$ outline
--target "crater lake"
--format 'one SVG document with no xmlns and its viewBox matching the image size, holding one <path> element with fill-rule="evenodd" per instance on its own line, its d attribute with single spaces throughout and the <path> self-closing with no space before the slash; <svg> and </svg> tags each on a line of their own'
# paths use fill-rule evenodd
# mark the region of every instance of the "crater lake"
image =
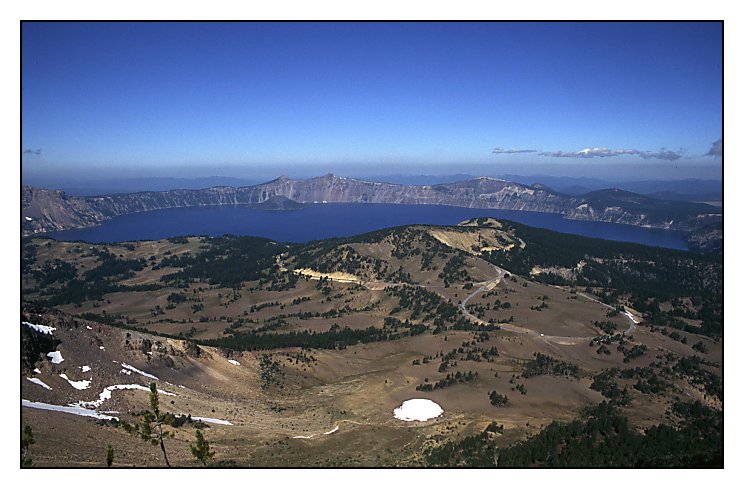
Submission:
<svg viewBox="0 0 744 489">
<path fill-rule="evenodd" d="M 43 233 L 57 240 L 96 243 L 163 239 L 169 237 L 195 235 L 219 236 L 224 234 L 257 236 L 283 242 L 305 242 L 333 237 L 346 237 L 388 227 L 411 224 L 455 225 L 464 220 L 476 217 L 491 217 L 511 220 L 528 225 L 570 234 L 684 250 L 688 248 L 682 232 L 602 222 L 568 220 L 557 214 L 522 211 L 468 208 L 434 205 L 371 204 L 307 204 L 301 208 L 293 210 L 265 210 L 242 205 L 231 205 L 175 208 L 124 215 L 103 222 L 97 227 Z"/>
</svg>

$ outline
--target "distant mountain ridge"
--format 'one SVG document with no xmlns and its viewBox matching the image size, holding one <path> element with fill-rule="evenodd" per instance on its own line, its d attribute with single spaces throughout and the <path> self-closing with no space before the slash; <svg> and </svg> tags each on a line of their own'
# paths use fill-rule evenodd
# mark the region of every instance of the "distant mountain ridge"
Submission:
<svg viewBox="0 0 744 489">
<path fill-rule="evenodd" d="M 265 183 L 244 187 L 217 187 L 129 193 L 84 197 L 69 196 L 62 191 L 23 186 L 21 223 L 23 236 L 59 230 L 94 226 L 104 220 L 120 215 L 169 208 L 214 205 L 258 205 L 284 197 L 281 208 L 287 209 L 295 207 L 286 199 L 302 204 L 325 203 L 371 203 L 426 205 L 445 205 L 472 208 L 515 210 L 563 214 L 568 219 L 609 222 L 690 232 L 722 222 L 722 209 L 705 204 L 660 200 L 616 189 L 601 190 L 576 197 L 559 193 L 541 185 L 527 185 L 489 177 L 480 177 L 463 181 L 431 185 L 403 185 L 368 181 L 336 176 L 330 173 L 320 177 L 298 180 L 283 176 Z"/>
</svg>

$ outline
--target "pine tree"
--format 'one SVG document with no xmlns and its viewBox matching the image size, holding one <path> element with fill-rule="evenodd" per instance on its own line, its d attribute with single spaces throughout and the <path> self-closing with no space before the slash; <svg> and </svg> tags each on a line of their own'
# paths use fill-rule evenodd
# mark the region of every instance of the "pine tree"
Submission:
<svg viewBox="0 0 744 489">
<path fill-rule="evenodd" d="M 196 443 L 189 445 L 193 456 L 206 467 L 207 465 L 207 461 L 215 455 L 215 452 L 210 452 L 210 447 L 209 443 L 205 440 L 201 431 L 196 429 Z"/>
<path fill-rule="evenodd" d="M 106 446 L 106 464 L 109 469 L 112 465 L 114 458 L 114 451 L 111 445 Z"/>
<path fill-rule="evenodd" d="M 164 442 L 164 438 L 173 437 L 173 433 L 163 430 L 166 414 L 159 412 L 159 401 L 157 388 L 155 382 L 150 382 L 150 410 L 146 411 L 142 414 L 142 420 L 139 424 L 131 425 L 127 423 L 122 423 L 123 428 L 132 435 L 138 435 L 142 440 L 149 441 L 154 447 L 159 445 L 163 454 L 165 465 L 170 467 Z"/>
<path fill-rule="evenodd" d="M 153 445 L 159 445 L 163 454 L 166 466 L 170 467 L 164 443 L 164 438 L 173 435 L 168 432 L 163 430 L 163 416 L 159 410 L 159 401 L 158 394 L 155 382 L 150 382 L 150 403 L 151 411 L 147 412 L 144 417 L 143 424 L 147 426 L 148 437 L 144 439 L 149 439 Z M 154 423 L 157 430 L 153 435 L 150 423 Z"/>
<path fill-rule="evenodd" d="M 33 464 L 31 458 L 27 458 L 29 447 L 35 443 L 34 435 L 30 426 L 25 424 L 21 437 L 21 465 L 24 467 L 29 467 Z"/>
</svg>

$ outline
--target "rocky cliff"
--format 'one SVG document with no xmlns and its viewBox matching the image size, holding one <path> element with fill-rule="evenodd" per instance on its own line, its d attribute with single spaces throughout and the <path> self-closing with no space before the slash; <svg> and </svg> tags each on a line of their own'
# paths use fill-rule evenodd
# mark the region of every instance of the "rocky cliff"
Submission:
<svg viewBox="0 0 744 489">
<path fill-rule="evenodd" d="M 579 197 L 566 196 L 539 185 L 527 186 L 513 182 L 483 177 L 460 182 L 426 186 L 400 185 L 378 182 L 370 182 L 328 174 L 323 176 L 304 180 L 295 180 L 284 176 L 262 184 L 246 187 L 217 187 L 195 190 L 174 190 L 159 192 L 143 192 L 86 197 L 67 196 L 63 191 L 40 189 L 24 186 L 22 194 L 22 232 L 24 236 L 50 231 L 93 226 L 106 219 L 125 214 L 177 207 L 216 205 L 273 205 L 280 197 L 284 209 L 294 208 L 290 201 L 301 203 L 372 203 L 457 206 L 471 208 L 498 209 L 558 213 L 569 219 L 609 222 L 686 231 L 690 231 L 722 221 L 722 210 L 709 205 L 659 200 L 615 189 L 590 193 Z"/>
</svg>

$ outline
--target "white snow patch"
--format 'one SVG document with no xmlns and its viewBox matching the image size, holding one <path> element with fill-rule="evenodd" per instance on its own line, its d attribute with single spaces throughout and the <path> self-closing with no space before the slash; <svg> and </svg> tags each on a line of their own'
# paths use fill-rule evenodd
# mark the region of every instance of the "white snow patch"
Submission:
<svg viewBox="0 0 744 489">
<path fill-rule="evenodd" d="M 140 374 L 141 375 L 157 380 L 159 380 L 159 378 L 151 374 L 142 371 L 136 368 L 124 363 L 121 363 L 122 367 Z"/>
<path fill-rule="evenodd" d="M 133 373 L 130 371 L 125 369 L 121 369 L 120 372 L 120 373 L 128 375 L 130 375 Z"/>
<path fill-rule="evenodd" d="M 38 378 L 28 378 L 26 379 L 33 383 L 41 386 L 49 390 L 53 390 L 52 388 Z"/>
<path fill-rule="evenodd" d="M 36 368 L 33 371 L 37 374 L 41 374 L 41 373 L 40 369 Z"/>
<path fill-rule="evenodd" d="M 34 324 L 27 322 L 23 321 L 22 324 L 33 329 L 38 332 L 45 334 L 54 334 L 52 333 L 56 328 L 44 325 Z"/>
<path fill-rule="evenodd" d="M 54 411 L 101 419 L 114 419 L 118 420 L 118 418 L 99 413 L 93 410 L 78 406 L 65 406 L 55 405 L 39 402 L 34 402 L 22 399 L 22 406 L 31 408 Z"/>
<path fill-rule="evenodd" d="M 192 420 L 194 420 L 206 422 L 210 422 L 215 424 L 228 425 L 233 425 L 231 422 L 224 420 L 214 418 L 202 417 L 196 417 L 192 416 Z"/>
<path fill-rule="evenodd" d="M 86 325 L 86 327 L 88 330 L 92 330 L 94 328 L 90 327 L 92 326 Z"/>
<path fill-rule="evenodd" d="M 105 347 L 103 346 L 99 346 L 100 351 L 101 350 L 104 350 L 105 352 Z"/>
<path fill-rule="evenodd" d="M 238 361 L 231 359 L 229 359 L 228 362 L 234 365 L 239 366 L 240 366 L 240 363 Z"/>
<path fill-rule="evenodd" d="M 411 400 L 404 401 L 400 407 L 396 408 L 393 412 L 394 418 L 405 421 L 425 421 L 443 415 L 443 409 L 436 403 L 428 399 L 409 399 Z"/>
<path fill-rule="evenodd" d="M 336 427 L 331 430 L 322 434 L 326 435 L 329 435 L 338 431 L 339 427 L 338 424 Z"/>
<path fill-rule="evenodd" d="M 34 220 L 30 217 L 27 216 L 25 217 L 26 221 L 32 221 Z"/>
<path fill-rule="evenodd" d="M 84 390 L 89 388 L 91 384 L 91 380 L 74 381 L 68 378 L 66 374 L 62 373 L 64 374 L 59 374 L 60 377 L 66 380 L 70 385 L 76 389 L 80 390 Z"/>
<path fill-rule="evenodd" d="M 106 387 L 99 395 L 99 399 L 96 401 L 80 401 L 75 404 L 75 406 L 90 408 L 97 408 L 101 406 L 103 402 L 111 398 L 113 390 L 136 390 L 151 391 L 148 387 L 136 384 L 124 384 L 122 385 L 114 385 Z M 158 393 L 170 396 L 176 396 L 176 394 L 158 389 Z"/>
<path fill-rule="evenodd" d="M 87 372 L 91 370 L 91 367 L 87 365 L 81 366 L 82 372 Z"/>
<path fill-rule="evenodd" d="M 47 353 L 47 357 L 51 358 L 51 362 L 55 364 L 59 364 L 63 362 L 64 360 L 62 356 L 60 351 L 53 351 L 55 352 L 51 352 Z"/>
</svg>

